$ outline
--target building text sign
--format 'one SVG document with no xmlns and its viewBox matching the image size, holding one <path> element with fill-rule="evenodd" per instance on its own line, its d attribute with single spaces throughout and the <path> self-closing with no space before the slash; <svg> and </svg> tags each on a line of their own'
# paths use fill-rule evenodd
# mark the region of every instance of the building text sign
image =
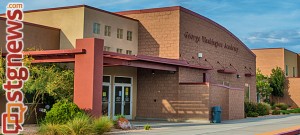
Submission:
<svg viewBox="0 0 300 135">
<path fill-rule="evenodd" d="M 215 39 L 204 37 L 206 36 L 197 36 L 192 34 L 188 32 L 185 32 L 184 35 L 185 38 L 188 39 L 189 39 L 195 42 L 195 43 L 199 43 L 201 41 L 208 44 L 215 46 L 217 48 L 222 48 L 230 50 L 236 52 L 238 52 L 238 48 L 233 46 L 234 45 L 224 43 L 217 41 L 213 40 Z"/>
</svg>

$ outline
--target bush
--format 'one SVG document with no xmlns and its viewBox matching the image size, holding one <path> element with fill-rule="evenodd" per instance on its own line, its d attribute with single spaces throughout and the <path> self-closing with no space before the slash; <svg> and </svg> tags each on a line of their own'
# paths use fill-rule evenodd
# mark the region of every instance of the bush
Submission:
<svg viewBox="0 0 300 135">
<path fill-rule="evenodd" d="M 278 110 L 274 110 L 272 113 L 272 115 L 280 115 L 282 113 Z"/>
<path fill-rule="evenodd" d="M 290 111 L 288 110 L 281 110 L 280 112 L 285 115 L 286 114 L 290 114 Z"/>
<path fill-rule="evenodd" d="M 111 119 L 107 117 L 101 117 L 99 118 L 95 120 L 94 120 L 93 124 L 95 132 L 98 134 L 102 134 L 106 132 L 109 132 L 113 126 L 113 123 Z"/>
<path fill-rule="evenodd" d="M 250 112 L 257 112 L 257 104 L 252 102 L 245 102 L 244 105 L 244 109 L 246 114 Z"/>
<path fill-rule="evenodd" d="M 277 106 L 276 107 L 280 108 L 282 110 L 287 110 L 289 106 L 287 104 L 283 103 L 279 103 L 275 105 Z"/>
<path fill-rule="evenodd" d="M 46 117 L 45 118 L 44 123 L 63 124 L 70 120 L 72 120 L 75 116 L 80 115 L 85 113 L 83 111 L 79 109 L 77 105 L 71 102 L 65 101 L 60 101 L 56 103 L 55 103 L 49 112 L 46 113 Z"/>
<path fill-rule="evenodd" d="M 66 123 L 66 132 L 67 130 L 68 134 L 73 135 L 86 135 L 95 134 L 93 127 L 92 122 L 89 116 L 88 116 L 84 114 L 79 114 L 81 115 L 78 115 L 72 120 Z"/>
<path fill-rule="evenodd" d="M 42 135 L 66 135 L 69 133 L 66 130 L 66 129 L 65 125 L 54 124 L 50 123 L 43 123 L 39 128 L 39 129 L 38 133 Z"/>
<path fill-rule="evenodd" d="M 150 130 L 151 128 L 152 127 L 148 124 L 147 123 L 144 127 L 144 130 Z"/>
<path fill-rule="evenodd" d="M 271 108 L 271 106 L 269 104 L 265 103 L 258 103 L 257 106 L 257 112 L 259 115 L 260 116 L 268 115 Z"/>
<path fill-rule="evenodd" d="M 256 112 L 248 112 L 247 115 L 247 117 L 258 117 L 260 115 Z"/>
<path fill-rule="evenodd" d="M 295 108 L 297 109 L 290 110 L 291 113 L 300 113 L 300 108 Z"/>
</svg>

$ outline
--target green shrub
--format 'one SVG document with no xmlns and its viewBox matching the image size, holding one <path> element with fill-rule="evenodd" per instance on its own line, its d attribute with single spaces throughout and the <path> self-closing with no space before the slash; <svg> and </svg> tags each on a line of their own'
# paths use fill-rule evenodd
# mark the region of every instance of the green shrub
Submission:
<svg viewBox="0 0 300 135">
<path fill-rule="evenodd" d="M 66 123 L 66 131 L 69 133 L 67 134 L 74 135 L 86 135 L 95 134 L 93 127 L 92 121 L 91 121 L 90 117 L 84 114 L 79 114 L 81 115 L 77 115 L 73 120 L 71 120 Z"/>
<path fill-rule="evenodd" d="M 268 115 L 271 108 L 271 106 L 269 104 L 265 103 L 258 103 L 257 106 L 257 112 L 259 115 L 260 116 Z"/>
<path fill-rule="evenodd" d="M 144 130 L 150 130 L 151 128 L 152 127 L 148 124 L 147 124 L 145 125 L 144 126 Z"/>
<path fill-rule="evenodd" d="M 285 115 L 286 114 L 290 114 L 290 110 L 280 110 L 281 113 Z"/>
<path fill-rule="evenodd" d="M 280 115 L 282 113 L 278 110 L 274 110 L 272 113 L 272 115 Z"/>
<path fill-rule="evenodd" d="M 40 125 L 38 132 L 38 134 L 45 135 L 67 135 L 68 133 L 66 129 L 65 125 L 54 124 L 50 123 L 44 123 Z"/>
<path fill-rule="evenodd" d="M 280 108 L 282 110 L 287 110 L 289 106 L 287 104 L 283 103 L 279 103 L 275 105 L 277 106 L 276 107 Z"/>
<path fill-rule="evenodd" d="M 113 123 L 111 119 L 107 117 L 101 117 L 93 121 L 93 123 L 94 129 L 96 133 L 101 135 L 102 134 L 106 132 L 109 132 L 113 126 Z"/>
<path fill-rule="evenodd" d="M 257 112 L 257 104 L 253 102 L 245 102 L 244 105 L 244 109 L 246 114 L 250 112 Z"/>
<path fill-rule="evenodd" d="M 258 117 L 260 115 L 256 112 L 248 112 L 247 115 L 247 117 Z"/>
<path fill-rule="evenodd" d="M 71 120 L 77 115 L 83 114 L 84 113 L 83 111 L 79 109 L 77 105 L 71 102 L 65 101 L 60 101 L 56 103 L 55 103 L 49 112 L 46 113 L 46 116 L 44 122 L 45 123 L 63 124 L 70 120 Z"/>
<path fill-rule="evenodd" d="M 300 113 L 300 108 L 295 108 L 297 109 L 290 110 L 291 113 Z"/>
</svg>

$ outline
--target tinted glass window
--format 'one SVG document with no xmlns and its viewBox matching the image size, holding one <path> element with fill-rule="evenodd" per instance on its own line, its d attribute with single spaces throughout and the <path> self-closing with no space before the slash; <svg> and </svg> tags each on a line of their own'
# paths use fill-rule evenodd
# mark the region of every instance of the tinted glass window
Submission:
<svg viewBox="0 0 300 135">
<path fill-rule="evenodd" d="M 115 77 L 115 83 L 122 83 L 131 84 L 131 78 L 121 77 Z"/>
<path fill-rule="evenodd" d="M 103 82 L 111 83 L 110 82 L 110 76 L 103 76 Z"/>
</svg>

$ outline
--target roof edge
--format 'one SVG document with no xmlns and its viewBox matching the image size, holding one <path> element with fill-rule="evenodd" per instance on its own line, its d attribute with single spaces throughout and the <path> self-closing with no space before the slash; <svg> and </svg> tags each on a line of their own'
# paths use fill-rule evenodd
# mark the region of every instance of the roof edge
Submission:
<svg viewBox="0 0 300 135">
<path fill-rule="evenodd" d="M 190 10 L 183 7 L 180 7 L 180 11 L 182 11 L 189 14 L 204 20 L 212 24 L 221 29 L 225 32 L 229 34 L 229 35 L 235 39 L 241 44 L 242 44 L 247 51 L 252 55 L 255 57 L 257 56 L 252 52 L 250 48 L 249 48 L 237 37 L 231 32 L 227 29 L 221 25 L 214 21 L 210 19 L 195 12 Z"/>
<path fill-rule="evenodd" d="M 23 12 L 25 13 L 40 12 L 44 11 L 59 10 L 64 9 L 68 9 L 75 8 L 84 7 L 99 11 L 107 13 L 113 15 L 128 19 L 136 21 L 138 21 L 138 20 L 118 14 L 104 10 L 94 7 L 86 5 L 76 5 L 72 6 L 66 6 L 62 7 L 48 8 L 41 9 L 29 10 Z M 1 15 L 5 15 L 5 13 L 1 13 L 3 14 L 0 14 Z"/>
<path fill-rule="evenodd" d="M 56 30 L 61 30 L 58 28 L 52 27 L 38 24 L 33 23 L 24 21 L 22 21 L 24 24 L 37 27 L 49 29 Z M 8 19 L 4 17 L 0 17 L 0 20 L 2 20 L 6 21 Z"/>
<path fill-rule="evenodd" d="M 126 11 L 114 12 L 121 15 L 135 14 L 150 13 L 155 12 L 159 12 L 170 11 L 179 10 L 181 11 L 189 14 L 204 20 L 212 24 L 221 29 L 227 33 L 245 47 L 248 52 L 255 57 L 257 56 L 238 38 L 232 33 L 224 27 L 221 25 L 212 20 L 197 13 L 186 8 L 179 6 L 173 6 L 171 7 L 152 8 L 150 9 L 132 10 Z"/>
<path fill-rule="evenodd" d="M 273 47 L 275 48 L 255 48 L 250 50 L 264 50 L 277 49 L 281 49 L 291 52 L 295 54 L 300 54 L 298 53 L 297 53 L 288 49 L 287 49 L 283 47 L 277 47 L 279 48 Z"/>
</svg>

